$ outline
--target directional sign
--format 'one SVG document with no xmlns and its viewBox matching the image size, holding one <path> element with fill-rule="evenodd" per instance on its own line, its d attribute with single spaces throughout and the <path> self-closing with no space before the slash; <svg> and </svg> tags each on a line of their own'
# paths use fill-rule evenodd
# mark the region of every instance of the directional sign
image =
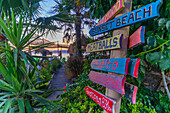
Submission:
<svg viewBox="0 0 170 113">
<path fill-rule="evenodd" d="M 138 87 L 135 86 L 131 84 L 127 83 L 125 83 L 125 96 L 128 100 L 134 104 L 136 104 L 136 99 Z"/>
<path fill-rule="evenodd" d="M 128 73 L 132 76 L 136 78 L 138 78 L 138 73 L 139 65 L 141 60 L 137 58 L 138 59 L 130 59 L 130 61 L 128 65 Z"/>
<path fill-rule="evenodd" d="M 102 51 L 105 50 L 116 49 L 121 48 L 121 40 L 123 36 L 123 34 L 122 34 L 109 38 L 95 42 L 88 44 L 86 48 L 86 52 Z"/>
<path fill-rule="evenodd" d="M 116 58 L 114 59 L 94 59 L 91 64 L 92 69 L 100 70 L 110 72 L 121 74 L 123 74 L 127 75 L 128 71 L 128 66 L 130 59 L 131 58 Z"/>
<path fill-rule="evenodd" d="M 89 31 L 89 34 L 92 36 L 106 32 L 110 31 L 111 30 L 112 30 L 126 26 L 142 21 L 152 18 L 160 16 L 159 15 L 159 8 L 162 3 L 161 0 L 157 0 L 159 1 L 153 2 L 147 5 L 133 11 L 125 14 L 109 21 L 97 26 L 93 28 Z"/>
<path fill-rule="evenodd" d="M 98 22 L 96 26 L 100 25 L 101 24 L 106 22 L 111 19 L 115 16 L 125 7 L 124 2 L 124 0 L 118 0 L 112 7 L 104 16 L 105 17 L 101 17 L 103 18 Z"/>
<path fill-rule="evenodd" d="M 118 76 L 113 74 L 99 73 L 100 72 L 91 71 L 89 75 L 89 79 L 92 81 L 101 85 L 117 92 L 124 95 L 125 93 L 124 86 L 126 78 L 127 77 L 122 76 Z"/>
<path fill-rule="evenodd" d="M 135 46 L 145 42 L 144 36 L 145 32 L 145 26 L 142 26 L 138 28 L 139 29 L 135 31 L 129 38 L 129 48 L 135 47 Z"/>
<path fill-rule="evenodd" d="M 116 101 L 113 100 L 100 93 L 92 88 L 88 86 L 86 86 L 85 89 L 85 93 L 99 105 L 106 111 L 109 113 L 115 113 L 115 109 L 114 111 L 115 107 Z"/>
</svg>

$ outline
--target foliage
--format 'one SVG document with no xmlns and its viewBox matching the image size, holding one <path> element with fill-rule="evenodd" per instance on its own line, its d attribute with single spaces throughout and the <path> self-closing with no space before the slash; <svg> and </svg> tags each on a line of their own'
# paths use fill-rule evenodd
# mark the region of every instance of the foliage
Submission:
<svg viewBox="0 0 170 113">
<path fill-rule="evenodd" d="M 76 112 L 77 113 L 85 112 L 96 113 L 100 113 L 104 110 L 91 99 L 86 95 L 85 90 L 85 86 L 89 86 L 95 89 L 103 94 L 105 93 L 105 87 L 104 87 L 89 80 L 88 74 L 91 70 L 90 63 L 92 61 L 88 60 L 84 65 L 84 69 L 83 73 L 79 75 L 79 77 L 75 82 L 74 84 L 70 85 L 66 85 L 66 92 L 63 92 L 63 94 L 59 95 L 57 98 L 61 97 L 62 98 L 54 102 L 58 103 L 57 104 L 62 106 L 61 108 L 57 108 L 56 111 L 54 110 L 54 113 L 57 111 L 57 112 L 61 113 L 63 112 L 72 113 Z M 141 86 L 138 90 L 137 103 L 135 104 L 130 103 L 125 97 L 122 97 L 121 111 L 119 112 L 124 113 L 159 113 L 161 112 L 168 113 L 170 109 L 168 108 L 170 108 L 168 103 L 170 102 L 166 94 L 161 92 L 162 91 L 156 92 L 154 92 Z"/>
<path fill-rule="evenodd" d="M 109 10 L 116 2 L 116 0 L 85 0 L 85 6 L 88 8 L 90 8 L 90 14 L 89 12 L 90 18 L 95 19 L 97 18 L 100 19 L 108 12 L 106 11 L 110 11 Z"/>
<path fill-rule="evenodd" d="M 69 78 L 70 79 L 75 77 L 79 77 L 77 76 L 83 72 L 83 66 L 84 62 L 81 60 L 82 59 L 76 56 L 74 57 L 70 57 L 67 61 L 65 67 L 65 71 L 67 75 Z"/>
<path fill-rule="evenodd" d="M 58 69 L 62 67 L 62 62 L 58 59 L 53 59 L 51 62 L 51 71 L 53 72 L 57 71 L 55 70 Z"/>
<path fill-rule="evenodd" d="M 168 104 L 170 101 L 168 98 L 167 94 L 164 93 L 160 91 L 159 92 L 155 92 L 143 87 L 140 87 L 138 90 L 137 99 L 137 103 L 134 105 L 128 101 L 127 100 L 124 96 L 122 99 L 121 110 L 121 112 L 140 113 L 168 113 L 170 111 L 169 106 L 169 104 Z"/>
<path fill-rule="evenodd" d="M 0 56 L 1 56 L 0 63 L 0 72 L 3 76 L 3 80 L 0 80 L 0 89 L 4 91 L 0 95 L 0 100 L 1 102 L 0 109 L 2 113 L 7 113 L 9 112 L 14 113 L 18 112 L 25 113 L 23 112 L 33 113 L 35 112 L 35 108 L 39 108 L 42 105 L 48 106 L 52 107 L 57 105 L 44 98 L 50 91 L 45 92 L 36 88 L 36 83 L 37 85 L 35 70 L 39 72 L 36 65 L 40 64 L 31 56 L 26 52 L 23 49 L 30 45 L 29 44 L 39 38 L 40 36 L 37 37 L 33 40 L 29 42 L 29 41 L 35 33 L 37 29 L 37 28 L 33 29 L 33 30 L 28 32 L 28 26 L 27 26 L 24 31 L 23 24 L 24 21 L 22 13 L 20 16 L 19 23 L 16 22 L 15 17 L 13 11 L 12 12 L 12 20 L 11 24 L 8 20 L 8 18 L 5 14 L 6 20 L 6 24 L 0 16 L 0 24 L 3 30 L 1 32 L 9 41 L 12 46 L 9 46 L 8 42 L 2 43 L 0 43 L 1 45 L 0 50 L 1 48 L 1 52 L 3 52 Z M 25 60 L 28 64 L 28 60 L 31 63 L 32 67 L 27 69 L 28 65 L 26 66 L 24 61 L 22 60 Z"/>
<path fill-rule="evenodd" d="M 11 10 L 12 9 L 14 10 L 12 11 L 16 14 L 14 15 L 17 15 L 21 14 L 21 12 L 26 12 L 27 18 L 32 19 L 34 19 L 31 17 L 35 17 L 37 16 L 39 12 L 38 13 L 38 9 L 40 6 L 39 2 L 43 0 L 14 0 L 16 1 L 10 0 L 1 0 L 0 3 L 0 8 L 1 6 L 0 10 L 1 14 L 0 14 L 3 19 L 4 15 L 2 12 L 3 11 L 7 14 L 5 15 L 10 15 L 12 13 Z"/>
</svg>

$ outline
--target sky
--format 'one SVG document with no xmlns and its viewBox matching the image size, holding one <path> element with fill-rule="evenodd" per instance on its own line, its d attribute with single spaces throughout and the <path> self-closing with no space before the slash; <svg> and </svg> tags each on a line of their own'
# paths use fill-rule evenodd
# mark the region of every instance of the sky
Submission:
<svg viewBox="0 0 170 113">
<path fill-rule="evenodd" d="M 52 0 L 43 0 L 43 2 L 40 2 L 40 7 L 41 5 L 40 13 L 42 13 L 38 16 L 43 17 L 48 17 L 53 15 L 54 14 L 50 13 L 52 11 L 52 7 L 55 6 L 56 3 Z M 44 38 L 50 41 L 55 42 L 59 41 L 59 43 L 62 43 L 63 40 L 62 39 L 63 35 L 62 30 L 60 33 L 56 33 L 56 35 L 51 36 L 50 34 L 46 36 L 42 37 L 43 38 Z"/>
<path fill-rule="evenodd" d="M 43 2 L 40 2 L 40 7 L 41 5 L 40 13 L 42 13 L 38 16 L 43 17 L 48 17 L 53 15 L 55 14 L 49 13 L 52 11 L 52 7 L 55 6 L 56 3 L 52 0 L 43 0 Z M 51 36 L 50 34 L 44 37 L 42 37 L 50 41 L 55 42 L 59 41 L 59 43 L 62 43 L 63 41 L 62 36 L 63 38 L 63 31 L 59 32 L 61 33 L 57 32 L 56 35 Z M 88 34 L 89 29 L 88 29 L 86 25 L 84 30 L 83 30 L 85 34 Z"/>
</svg>

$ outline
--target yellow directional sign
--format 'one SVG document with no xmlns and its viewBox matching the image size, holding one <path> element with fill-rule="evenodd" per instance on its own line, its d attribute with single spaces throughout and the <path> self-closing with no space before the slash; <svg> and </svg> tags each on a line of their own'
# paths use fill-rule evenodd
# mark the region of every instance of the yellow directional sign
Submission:
<svg viewBox="0 0 170 113">
<path fill-rule="evenodd" d="M 101 51 L 105 50 L 116 49 L 121 48 L 121 40 L 123 36 L 123 34 L 121 34 L 113 37 L 98 41 L 88 44 L 86 48 L 86 52 L 90 52 Z"/>
</svg>

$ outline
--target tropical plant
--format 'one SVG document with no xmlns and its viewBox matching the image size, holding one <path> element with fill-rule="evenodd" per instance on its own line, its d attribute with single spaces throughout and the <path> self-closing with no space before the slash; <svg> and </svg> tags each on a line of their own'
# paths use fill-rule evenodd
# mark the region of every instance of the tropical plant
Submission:
<svg viewBox="0 0 170 113">
<path fill-rule="evenodd" d="M 12 12 L 11 16 L 12 18 L 12 22 L 7 21 L 9 17 L 7 17 L 4 13 L 6 20 L 4 21 L 1 16 L 0 19 L 0 25 L 2 29 L 1 33 L 7 38 L 10 44 L 10 46 L 7 42 L 3 43 L 0 43 L 1 45 L 0 50 L 1 48 L 1 52 L 3 52 L 0 56 L 1 57 L 0 62 L 0 72 L 3 76 L 3 80 L 0 80 L 0 88 L 3 92 L 4 93 L 0 93 L 0 102 L 1 100 L 0 108 L 2 113 L 10 113 L 8 112 L 14 113 L 18 112 L 23 113 L 27 112 L 29 113 L 33 113 L 35 112 L 35 108 L 40 107 L 44 105 L 52 107 L 56 105 L 44 98 L 45 94 L 42 90 L 38 90 L 35 86 L 37 84 L 33 79 L 38 75 L 34 74 L 36 69 L 37 72 L 39 72 L 36 65 L 40 65 L 39 64 L 32 56 L 30 56 L 27 52 L 23 50 L 30 45 L 29 44 L 42 36 L 43 34 L 28 42 L 36 32 L 37 28 L 37 27 L 31 31 L 28 31 L 29 25 L 24 28 L 23 24 L 24 22 L 24 17 L 22 13 L 21 13 L 19 19 L 20 17 L 18 24 L 16 21 L 13 11 Z M 27 67 L 25 64 L 23 60 L 25 60 L 28 64 L 28 60 L 32 65 L 33 67 L 29 69 L 28 73 L 27 71 Z M 39 48 L 39 45 L 38 47 L 34 47 L 34 49 Z M 42 94 L 41 96 L 38 94 Z"/>
</svg>

